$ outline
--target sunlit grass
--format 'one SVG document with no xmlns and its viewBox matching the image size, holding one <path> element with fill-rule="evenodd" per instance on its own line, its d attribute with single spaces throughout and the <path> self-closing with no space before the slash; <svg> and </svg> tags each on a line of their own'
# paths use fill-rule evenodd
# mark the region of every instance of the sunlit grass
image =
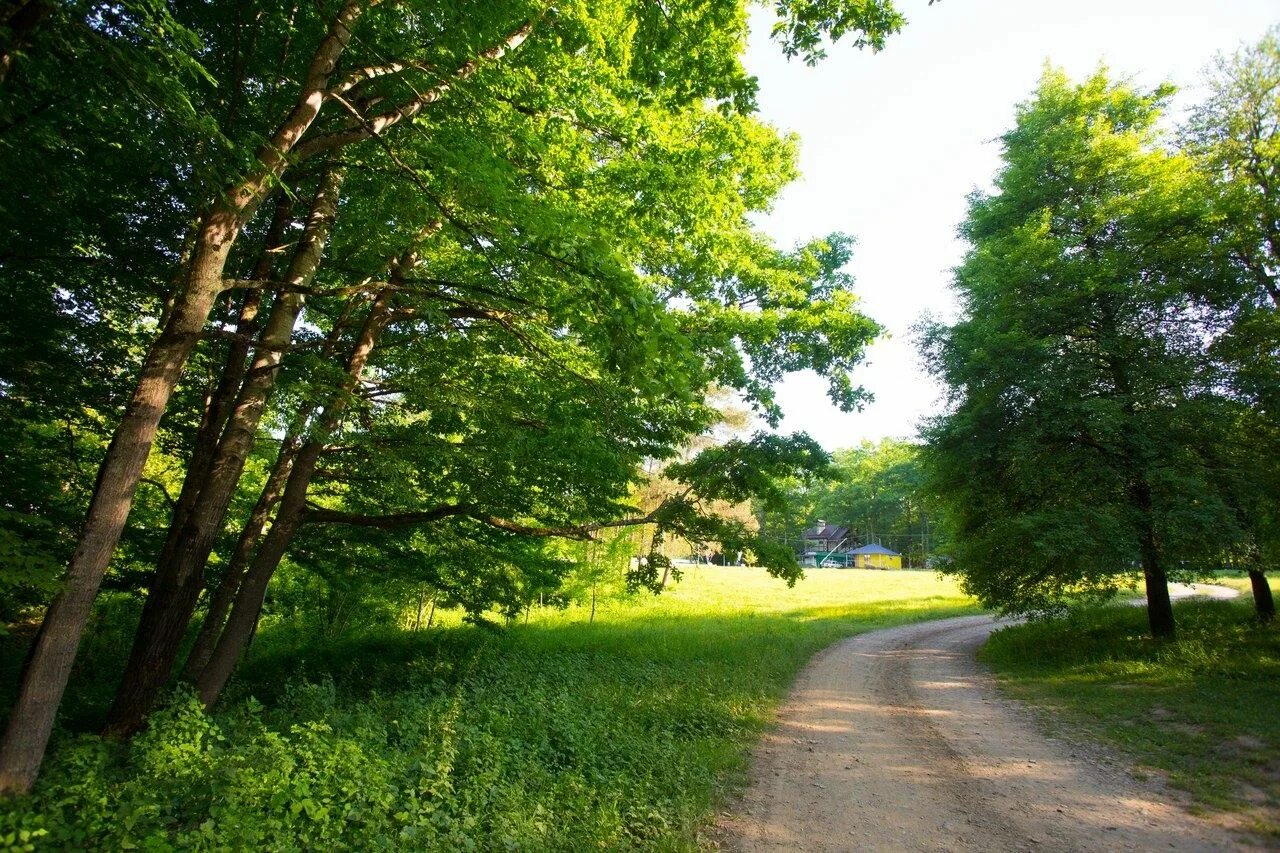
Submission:
<svg viewBox="0 0 1280 853">
<path fill-rule="evenodd" d="M 746 757 L 803 664 L 818 650 L 846 635 L 914 620 L 976 612 L 954 583 L 923 572 L 816 570 L 792 589 L 754 569 L 697 567 L 660 597 L 645 595 L 599 608 L 593 623 L 588 608 L 533 609 L 528 620 L 501 631 L 454 625 L 415 632 L 389 630 L 326 641 L 300 639 L 296 632 L 263 630 L 225 706 L 209 722 L 179 704 L 144 737 L 125 750 L 103 749 L 95 739 L 59 740 L 44 780 L 13 820 L 22 826 L 44 826 L 58 843 L 99 847 L 187 845 L 225 847 L 462 849 L 695 849 L 716 809 L 743 779 Z M 131 814 L 130 825 L 112 816 Z"/>
</svg>

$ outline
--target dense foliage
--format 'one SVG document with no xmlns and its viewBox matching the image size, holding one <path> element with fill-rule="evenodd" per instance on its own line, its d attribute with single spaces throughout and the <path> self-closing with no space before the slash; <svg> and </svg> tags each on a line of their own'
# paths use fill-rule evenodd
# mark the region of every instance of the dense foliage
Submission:
<svg viewBox="0 0 1280 853">
<path fill-rule="evenodd" d="M 766 535 L 789 544 L 794 549 L 803 549 L 804 531 L 820 521 L 850 529 L 848 549 L 873 542 L 902 553 L 907 565 L 919 566 L 932 565 L 930 555 L 946 542 L 946 530 L 930 519 L 934 509 L 925 488 L 920 444 L 896 439 L 885 439 L 877 443 L 865 442 L 859 446 L 835 451 L 825 475 L 806 482 L 787 482 L 789 498 L 781 509 L 772 509 L 758 502 L 756 511 Z"/>
<path fill-rule="evenodd" d="M 1004 163 L 992 193 L 975 193 L 962 232 L 971 247 L 954 277 L 964 316 L 957 324 L 927 329 L 923 346 L 932 370 L 951 391 L 951 409 L 927 429 L 929 486 L 944 508 L 954 536 L 951 553 L 968 589 L 988 604 L 1016 612 L 1051 610 L 1072 595 L 1105 596 L 1137 569 L 1145 576 L 1152 632 L 1170 636 L 1174 629 L 1167 591 L 1167 577 L 1220 565 L 1247 540 L 1247 526 L 1264 523 L 1257 477 L 1273 464 L 1264 449 L 1229 437 L 1249 420 L 1275 420 L 1231 387 L 1246 362 L 1226 360 L 1220 345 L 1240 329 L 1242 305 L 1255 303 L 1241 258 L 1227 251 L 1239 222 L 1230 190 L 1216 191 L 1221 177 L 1191 155 L 1175 150 L 1160 131 L 1161 110 L 1172 90 L 1141 91 L 1100 71 L 1080 84 L 1049 69 L 1032 99 L 1019 108 L 1016 126 L 1002 138 Z"/>
<path fill-rule="evenodd" d="M 834 403 L 854 409 L 865 397 L 848 376 L 880 328 L 856 309 L 845 266 L 852 241 L 838 233 L 783 250 L 751 224 L 795 173 L 796 143 L 755 118 L 755 82 L 741 65 L 748 20 L 742 0 L 682 4 L 490 2 L 172 3 L 19 0 L 0 9 L 0 299 L 0 401 L 6 492 L 0 511 L 0 617 L 40 621 L 0 748 L 0 791 L 29 789 L 102 585 L 146 595 L 106 730 L 119 737 L 136 733 L 179 669 L 206 707 L 216 703 L 265 613 L 303 612 L 333 626 L 351 600 L 391 621 L 413 598 L 462 605 L 476 622 L 517 615 L 534 600 L 564 601 L 560 588 L 574 566 L 554 539 L 588 539 L 623 526 L 645 527 L 629 585 L 661 588 L 666 539 L 715 540 L 794 580 L 793 555 L 716 509 L 755 497 L 778 503 L 777 477 L 811 477 L 827 458 L 809 438 L 761 433 L 676 460 L 717 422 L 711 389 L 735 394 L 768 424 L 780 418 L 770 387 L 786 373 L 811 368 L 827 378 Z M 829 38 L 877 49 L 903 22 L 889 2 L 789 2 L 776 4 L 784 52 L 816 61 Z M 679 488 L 656 506 L 637 508 L 630 500 L 655 468 Z"/>
</svg>

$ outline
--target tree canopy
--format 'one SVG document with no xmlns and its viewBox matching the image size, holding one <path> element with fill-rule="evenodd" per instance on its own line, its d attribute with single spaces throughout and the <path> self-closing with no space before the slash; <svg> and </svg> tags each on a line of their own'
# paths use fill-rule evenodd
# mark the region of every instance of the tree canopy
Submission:
<svg viewBox="0 0 1280 853">
<path fill-rule="evenodd" d="M 1049 68 L 1032 99 L 1019 107 L 1015 127 L 1002 138 L 1003 162 L 992 194 L 975 193 L 962 232 L 971 247 L 954 276 L 964 316 L 953 326 L 935 326 L 924 335 L 929 366 L 951 392 L 951 410 L 929 425 L 928 481 L 953 527 L 954 568 L 983 602 L 1019 613 L 1052 607 L 1069 594 L 1108 594 L 1119 580 L 1139 567 L 1146 578 L 1151 628 L 1159 636 L 1174 632 L 1165 578 L 1230 543 L 1236 532 L 1230 513 L 1215 488 L 1196 431 L 1218 383 L 1207 345 L 1221 330 L 1220 317 L 1205 300 L 1226 276 L 1213 250 L 1216 218 L 1209 181 L 1190 158 L 1168 149 L 1157 124 L 1170 88 L 1143 91 L 1100 72 L 1077 84 Z"/>
<path fill-rule="evenodd" d="M 808 438 L 759 434 L 663 467 L 684 489 L 644 513 L 627 503 L 650 460 L 669 460 L 715 422 L 709 391 L 728 388 L 770 424 L 780 417 L 770 386 L 788 372 L 810 368 L 827 377 L 834 402 L 851 409 L 864 399 L 847 375 L 880 328 L 858 311 L 845 273 L 852 241 L 838 233 L 789 249 L 775 247 L 751 223 L 795 174 L 795 142 L 755 118 L 755 82 L 740 63 L 748 19 L 742 0 L 693 4 L 346 2 L 291 6 L 255 2 L 176 4 L 26 1 L 1 20 L 0 155 L 4 318 L 0 400 L 14 486 L 0 515 L 5 614 L 46 606 L 0 754 L 0 789 L 19 792 L 31 785 L 96 594 L 103 583 L 147 594 L 127 670 L 108 723 L 116 735 L 136 730 L 175 671 L 187 627 L 202 614 L 199 636 L 182 672 L 213 703 L 256 627 L 278 566 L 310 567 L 333 587 L 385 567 L 388 591 L 422 581 L 476 613 L 513 610 L 535 590 L 553 591 L 567 566 L 542 542 L 640 522 L 666 534 L 736 543 L 783 578 L 797 575 L 791 555 L 709 508 L 756 495 L 777 502 L 773 479 L 818 470 L 827 458 Z M 889 2 L 778 2 L 782 50 L 815 62 L 829 38 L 877 49 L 903 22 Z"/>
</svg>

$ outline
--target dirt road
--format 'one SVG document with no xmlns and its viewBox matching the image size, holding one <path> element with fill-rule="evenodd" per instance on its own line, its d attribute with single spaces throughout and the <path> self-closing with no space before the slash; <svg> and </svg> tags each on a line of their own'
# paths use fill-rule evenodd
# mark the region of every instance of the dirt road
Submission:
<svg viewBox="0 0 1280 853">
<path fill-rule="evenodd" d="M 1241 849 L 1235 837 L 1173 805 L 1157 783 L 1139 783 L 1099 751 L 1044 737 L 1025 708 L 1002 699 L 975 658 L 975 650 L 995 627 L 990 617 L 979 616 L 929 622 L 855 636 L 821 653 L 805 668 L 776 724 L 755 751 L 750 787 L 735 814 L 722 819 L 722 845 L 733 851 L 902 851 L 1211 850 Z"/>
</svg>

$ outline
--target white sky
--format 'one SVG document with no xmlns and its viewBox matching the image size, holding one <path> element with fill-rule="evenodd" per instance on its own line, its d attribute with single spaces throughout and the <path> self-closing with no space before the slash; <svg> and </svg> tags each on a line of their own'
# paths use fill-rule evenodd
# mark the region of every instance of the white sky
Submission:
<svg viewBox="0 0 1280 853">
<path fill-rule="evenodd" d="M 998 165 L 997 137 L 1012 124 L 1014 105 L 1029 96 L 1047 59 L 1078 79 L 1105 62 L 1115 74 L 1132 76 L 1145 85 L 1168 79 L 1185 89 L 1179 103 L 1193 103 L 1201 71 L 1216 53 L 1256 40 L 1280 17 L 1280 0 L 946 0 L 930 8 L 925 0 L 898 0 L 910 23 L 878 55 L 837 44 L 815 69 L 785 58 L 768 36 L 771 16 L 761 9 L 754 18 L 747 67 L 759 77 L 762 118 L 801 136 L 801 175 L 761 224 L 783 247 L 837 230 L 856 235 L 859 244 L 849 270 L 855 275 L 863 310 L 887 328 L 891 337 L 874 345 L 855 379 L 874 393 L 876 400 L 861 413 L 841 414 L 825 396 L 825 383 L 810 373 L 788 377 L 778 392 L 785 415 L 782 431 L 807 431 L 830 450 L 888 436 L 912 437 L 919 419 L 938 407 L 939 390 L 921 369 L 909 330 L 925 311 L 950 318 L 949 271 L 960 259 L 964 247 L 955 237 L 970 189 L 987 186 Z"/>
</svg>

